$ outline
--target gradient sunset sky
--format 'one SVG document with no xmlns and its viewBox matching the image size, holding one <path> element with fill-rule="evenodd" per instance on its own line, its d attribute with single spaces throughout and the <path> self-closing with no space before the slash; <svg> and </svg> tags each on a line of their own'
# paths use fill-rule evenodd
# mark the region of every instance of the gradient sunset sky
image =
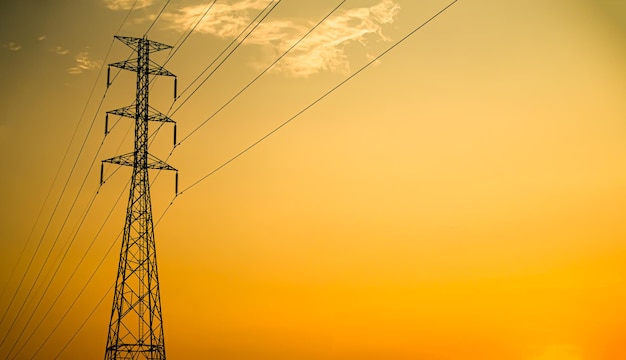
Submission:
<svg viewBox="0 0 626 360">
<path fill-rule="evenodd" d="M 196 91 L 192 82 L 267 4 L 270 0 L 219 0 L 165 66 L 178 77 L 179 100 L 173 103 L 172 78 L 157 79 L 151 91 L 151 105 L 163 112 L 174 110 L 180 144 L 172 151 L 172 126 L 161 127 L 150 151 L 179 170 L 181 195 L 174 197 L 174 174 L 152 172 L 152 197 L 158 255 L 166 350 L 169 359 L 256 360 L 330 359 L 507 360 L 626 360 L 626 4 L 616 0 L 461 0 L 358 75 L 246 153 L 206 178 L 212 171 L 299 112 L 450 3 L 437 0 L 348 0 L 275 66 L 215 116 L 216 111 L 342 1 L 335 0 L 283 0 L 217 71 Z M 174 46 L 213 1 L 186 0 L 130 0 L 0 1 L 0 190 L 0 335 L 2 359 L 103 358 L 117 266 L 131 169 L 105 166 L 105 183 L 99 189 L 100 161 L 132 150 L 132 120 L 110 117 L 110 134 L 104 138 L 104 112 L 132 104 L 135 94 L 135 73 L 112 71 L 112 85 L 106 90 L 106 64 L 128 59 L 132 51 L 112 36 L 142 36 Z M 162 65 L 172 52 L 163 50 L 150 58 Z"/>
</svg>

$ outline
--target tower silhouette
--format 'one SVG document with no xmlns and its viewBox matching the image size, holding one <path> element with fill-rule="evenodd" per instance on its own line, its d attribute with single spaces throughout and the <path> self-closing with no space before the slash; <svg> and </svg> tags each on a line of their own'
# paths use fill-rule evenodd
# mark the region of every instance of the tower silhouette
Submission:
<svg viewBox="0 0 626 360">
<path fill-rule="evenodd" d="M 148 153 L 148 121 L 175 122 L 170 118 L 151 107 L 148 100 L 150 75 L 173 76 L 176 82 L 175 75 L 148 59 L 150 53 L 172 48 L 171 46 L 148 40 L 146 36 L 139 38 L 114 36 L 136 52 L 137 58 L 110 64 L 107 79 L 107 88 L 110 84 L 110 66 L 137 72 L 136 101 L 134 105 L 107 112 L 105 134 L 108 133 L 108 115 L 113 114 L 133 118 L 135 122 L 134 152 L 103 160 L 102 167 L 105 162 L 133 167 L 129 198 L 109 327 L 105 356 L 105 360 L 120 359 L 166 359 L 163 325 L 151 202 L 148 169 L 177 170 Z"/>
</svg>

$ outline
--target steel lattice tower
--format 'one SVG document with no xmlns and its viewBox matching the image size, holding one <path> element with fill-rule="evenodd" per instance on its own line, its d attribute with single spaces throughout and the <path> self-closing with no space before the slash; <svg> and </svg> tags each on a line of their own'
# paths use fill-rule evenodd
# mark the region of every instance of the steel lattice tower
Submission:
<svg viewBox="0 0 626 360">
<path fill-rule="evenodd" d="M 119 40 L 137 52 L 137 58 L 110 64 L 107 87 L 110 83 L 110 66 L 137 72 L 136 104 L 107 112 L 107 123 L 104 134 L 108 133 L 108 114 L 115 114 L 135 119 L 134 152 L 103 160 L 104 162 L 133 167 L 128 205 L 107 340 L 105 359 L 166 359 L 159 285 L 148 172 L 148 169 L 177 170 L 148 153 L 148 121 L 172 122 L 174 121 L 150 107 L 148 100 L 150 75 L 175 76 L 149 59 L 150 53 L 172 48 L 171 46 L 148 40 L 146 36 L 139 38 L 114 36 Z"/>
</svg>

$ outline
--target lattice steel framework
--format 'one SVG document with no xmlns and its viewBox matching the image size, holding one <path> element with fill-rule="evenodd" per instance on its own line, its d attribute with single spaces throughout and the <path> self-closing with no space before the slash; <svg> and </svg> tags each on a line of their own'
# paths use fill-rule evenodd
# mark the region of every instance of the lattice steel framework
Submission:
<svg viewBox="0 0 626 360">
<path fill-rule="evenodd" d="M 148 169 L 177 170 L 148 153 L 148 121 L 171 122 L 174 121 L 150 107 L 148 99 L 150 75 L 175 76 L 149 59 L 150 53 L 172 48 L 170 46 L 149 40 L 145 37 L 139 38 L 114 36 L 119 40 L 137 52 L 137 58 L 110 64 L 108 74 L 107 87 L 110 83 L 110 66 L 137 72 L 136 101 L 134 105 L 107 112 L 107 123 L 104 134 L 108 133 L 108 114 L 115 114 L 135 119 L 134 152 L 103 160 L 108 163 L 133 167 L 129 198 L 110 321 L 105 356 L 105 360 L 122 359 L 166 359 L 163 325 L 159 285 L 148 172 Z"/>
</svg>

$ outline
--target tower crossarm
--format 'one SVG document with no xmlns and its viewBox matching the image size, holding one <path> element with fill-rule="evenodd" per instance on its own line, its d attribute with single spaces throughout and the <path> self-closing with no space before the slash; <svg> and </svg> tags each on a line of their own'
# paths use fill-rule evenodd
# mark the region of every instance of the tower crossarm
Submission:
<svg viewBox="0 0 626 360">
<path fill-rule="evenodd" d="M 136 117 L 135 107 L 136 106 L 133 105 L 129 106 L 113 110 L 107 111 L 107 114 L 110 114 L 122 116 L 135 119 L 134 118 Z"/>
<path fill-rule="evenodd" d="M 133 152 L 113 157 L 108 159 L 102 160 L 103 163 L 108 163 L 132 167 L 134 166 L 134 159 L 135 155 Z M 163 161 L 159 159 L 155 156 L 148 154 L 148 161 L 146 165 L 148 169 L 162 170 L 177 171 L 177 169 L 171 166 Z"/>
<path fill-rule="evenodd" d="M 135 51 L 139 50 L 140 43 L 143 45 L 147 45 L 147 49 L 150 53 L 173 48 L 173 46 L 165 44 L 144 38 L 129 37 L 121 36 L 114 36 L 114 38 L 122 42 Z"/>
<path fill-rule="evenodd" d="M 108 114 L 123 116 L 129 118 L 135 119 L 136 117 L 135 105 L 129 106 L 113 110 L 107 111 L 107 115 Z M 170 122 L 174 123 L 175 121 L 164 114 L 160 112 L 151 106 L 149 106 L 148 122 L 149 121 L 166 122 Z"/>
<path fill-rule="evenodd" d="M 117 67 L 118 68 L 135 72 L 138 72 L 139 70 L 137 63 L 137 59 L 131 59 L 127 60 L 109 64 L 109 66 Z M 147 70 L 147 74 L 152 75 L 168 76 L 175 77 L 175 75 L 167 70 L 163 67 L 151 61 L 150 60 L 150 64 L 155 66 L 151 67 Z"/>
</svg>

